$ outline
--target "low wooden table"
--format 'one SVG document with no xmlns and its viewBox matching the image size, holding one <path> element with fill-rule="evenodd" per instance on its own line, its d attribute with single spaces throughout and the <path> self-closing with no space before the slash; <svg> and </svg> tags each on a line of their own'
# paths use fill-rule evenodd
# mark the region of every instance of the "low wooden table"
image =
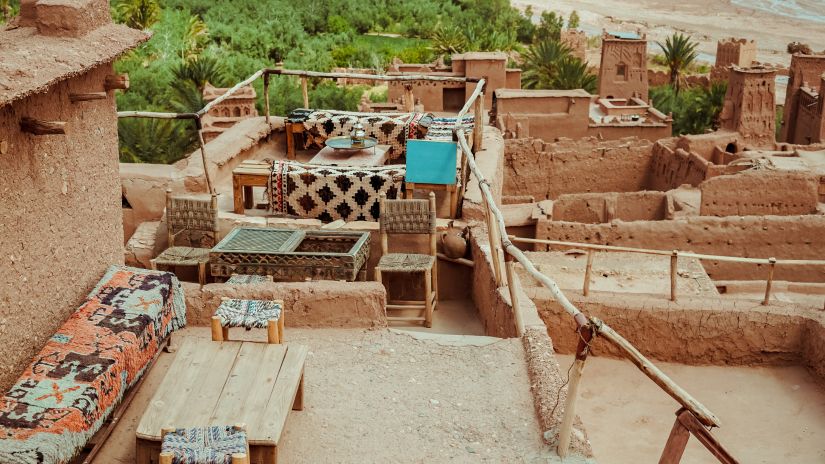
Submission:
<svg viewBox="0 0 825 464">
<path fill-rule="evenodd" d="M 292 344 L 269 344 L 249 342 L 214 342 L 207 339 L 187 338 L 178 351 L 170 368 L 142 417 L 136 432 L 137 439 L 136 464 L 157 464 L 160 450 L 161 429 L 165 427 L 196 427 L 242 423 L 246 425 L 252 464 L 275 464 L 277 460 L 277 447 L 290 410 L 303 410 L 303 370 L 308 347 Z"/>
<path fill-rule="evenodd" d="M 332 280 L 366 280 L 366 266 L 369 256 L 370 232 L 327 230 L 305 230 L 247 227 L 236 227 L 210 251 L 210 268 L 212 276 L 229 278 L 234 274 L 259 275 L 269 276 L 278 281 Z"/>
<path fill-rule="evenodd" d="M 389 145 L 378 145 L 371 148 L 345 150 L 326 147 L 319 151 L 309 162 L 310 164 L 344 166 L 383 166 L 388 159 Z"/>
<path fill-rule="evenodd" d="M 271 170 L 271 165 L 269 162 L 253 160 L 246 160 L 233 170 L 233 198 L 234 204 L 233 211 L 237 214 L 244 214 L 244 210 L 254 208 L 252 187 L 261 186 L 266 187 L 269 181 Z"/>
</svg>

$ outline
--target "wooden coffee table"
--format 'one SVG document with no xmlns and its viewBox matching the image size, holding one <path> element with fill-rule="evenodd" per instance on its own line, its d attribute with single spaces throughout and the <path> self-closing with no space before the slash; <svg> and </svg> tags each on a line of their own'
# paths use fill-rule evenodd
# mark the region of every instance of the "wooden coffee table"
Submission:
<svg viewBox="0 0 825 464">
<path fill-rule="evenodd" d="M 248 342 L 214 342 L 208 339 L 186 338 L 182 344 L 170 368 L 143 415 L 136 431 L 137 441 L 136 460 L 138 464 L 157 464 L 160 449 L 161 429 L 165 427 L 199 427 L 215 425 L 231 425 L 242 423 L 246 425 L 252 463 L 275 464 L 277 460 L 277 447 L 290 410 L 303 410 L 303 370 L 308 347 L 292 344 L 271 344 Z"/>
</svg>

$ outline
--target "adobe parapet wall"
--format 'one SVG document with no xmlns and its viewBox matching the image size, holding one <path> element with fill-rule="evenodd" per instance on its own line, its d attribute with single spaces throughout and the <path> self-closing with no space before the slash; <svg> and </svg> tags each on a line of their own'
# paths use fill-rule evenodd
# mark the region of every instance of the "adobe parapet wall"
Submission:
<svg viewBox="0 0 825 464">
<path fill-rule="evenodd" d="M 825 255 L 825 215 L 803 215 L 799 216 L 744 216 L 718 217 L 700 216 L 674 220 L 625 222 L 620 221 L 604 224 L 586 224 L 538 219 L 535 238 L 652 249 L 691 251 L 699 253 L 744 257 L 790 259 L 818 259 Z M 707 273 L 715 280 L 766 280 L 767 269 L 760 265 L 728 262 L 702 261 Z M 776 266 L 774 278 L 778 280 L 805 282 L 825 282 L 825 266 Z M 536 245 L 535 251 L 546 251 L 546 245 Z"/>
</svg>

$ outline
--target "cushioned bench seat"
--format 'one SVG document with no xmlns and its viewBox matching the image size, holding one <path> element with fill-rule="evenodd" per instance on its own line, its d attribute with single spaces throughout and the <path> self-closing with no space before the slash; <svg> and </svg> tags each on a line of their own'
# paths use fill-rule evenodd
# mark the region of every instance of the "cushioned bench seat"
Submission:
<svg viewBox="0 0 825 464">
<path fill-rule="evenodd" d="M 51 338 L 14 385 L 0 400 L 0 463 L 67 463 L 81 451 L 88 440 L 97 432 L 130 387 L 137 382 L 168 335 L 186 324 L 184 295 L 181 286 L 174 274 L 112 265 L 81 306 Z"/>
</svg>

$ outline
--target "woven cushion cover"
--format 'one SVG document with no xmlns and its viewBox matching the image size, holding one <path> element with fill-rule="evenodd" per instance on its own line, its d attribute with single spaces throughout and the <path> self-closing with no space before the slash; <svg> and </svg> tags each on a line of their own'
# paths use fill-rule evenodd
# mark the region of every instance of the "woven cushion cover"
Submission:
<svg viewBox="0 0 825 464">
<path fill-rule="evenodd" d="M 247 436 L 245 432 L 230 426 L 213 426 L 211 427 L 181 428 L 165 434 L 161 446 L 161 452 L 173 454 L 173 464 L 231 464 L 231 455 L 238 453 L 247 453 Z"/>
<path fill-rule="evenodd" d="M 338 136 L 347 136 L 351 134 L 354 125 L 358 120 L 364 127 L 366 136 L 377 139 L 379 144 L 389 145 L 388 159 L 393 160 L 400 158 L 405 154 L 407 138 L 413 138 L 416 133 L 416 126 L 425 114 L 421 113 L 406 113 L 398 115 L 390 115 L 378 113 L 361 113 L 320 110 L 304 115 L 301 121 L 306 133 L 304 149 L 312 146 L 323 147 L 327 138 Z M 297 120 L 301 118 L 293 118 L 290 120 Z"/>
<path fill-rule="evenodd" d="M 174 246 L 167 249 L 155 258 L 156 264 L 167 266 L 181 265 L 185 266 L 208 262 L 210 249 L 206 248 L 201 248 L 178 246 Z"/>
<path fill-rule="evenodd" d="M 237 274 L 233 274 L 226 282 L 226 284 L 235 285 L 244 284 L 242 285 L 251 284 L 264 283 L 269 281 L 265 276 L 259 275 Z"/>
<path fill-rule="evenodd" d="M 282 308 L 279 302 L 272 301 L 231 299 L 224 300 L 214 314 L 220 318 L 222 327 L 243 327 L 248 329 L 255 328 L 266 328 L 270 319 L 276 320 L 280 318 Z"/>
<path fill-rule="evenodd" d="M 318 166 L 286 161 L 274 162 L 268 191 L 270 198 L 270 208 L 273 213 L 320 220 L 327 223 L 341 218 L 348 221 L 369 221 L 379 219 L 379 193 L 385 193 L 388 198 L 398 198 L 405 175 L 404 166 L 360 167 L 346 167 Z"/>
<path fill-rule="evenodd" d="M 186 324 L 183 290 L 174 274 L 112 265 L 81 306 L 51 338 L 18 380 L 0 401 L 0 464 L 68 463 L 97 431 L 121 400 L 126 390 L 138 380 L 159 348 L 160 342 L 174 330 L 181 328 Z"/>
<path fill-rule="evenodd" d="M 432 268 L 436 258 L 430 255 L 419 254 L 389 253 L 382 256 L 376 268 L 382 271 L 395 272 L 422 272 Z"/>
</svg>

